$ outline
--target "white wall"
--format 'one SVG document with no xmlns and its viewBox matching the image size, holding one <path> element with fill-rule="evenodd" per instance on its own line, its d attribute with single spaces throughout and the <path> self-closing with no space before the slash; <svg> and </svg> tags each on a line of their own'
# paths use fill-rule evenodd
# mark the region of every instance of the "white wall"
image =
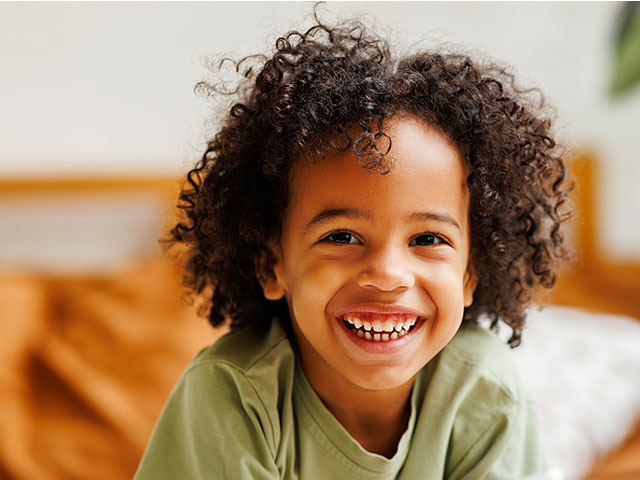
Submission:
<svg viewBox="0 0 640 480">
<path fill-rule="evenodd" d="M 299 24 L 298 20 L 310 12 L 312 4 L 295 2 L 273 3 L 0 3 L 0 176 L 124 173 L 181 173 L 199 156 L 209 109 L 207 102 L 193 94 L 193 85 L 206 75 L 202 59 L 208 55 L 228 53 L 238 56 L 264 50 L 278 35 Z M 604 228 L 600 240 L 611 255 L 640 258 L 640 189 L 635 185 L 640 179 L 640 137 L 637 125 L 640 114 L 640 88 L 621 100 L 607 99 L 606 89 L 611 67 L 611 40 L 614 22 L 620 3 L 429 3 L 365 2 L 359 3 L 331 3 L 323 8 L 331 14 L 363 12 L 383 30 L 390 29 L 397 44 L 412 45 L 421 40 L 432 46 L 435 39 L 466 45 L 513 65 L 523 79 L 541 87 L 559 111 L 562 137 L 576 147 L 587 148 L 601 157 L 603 166 L 599 186 L 603 200 L 600 211 Z"/>
</svg>

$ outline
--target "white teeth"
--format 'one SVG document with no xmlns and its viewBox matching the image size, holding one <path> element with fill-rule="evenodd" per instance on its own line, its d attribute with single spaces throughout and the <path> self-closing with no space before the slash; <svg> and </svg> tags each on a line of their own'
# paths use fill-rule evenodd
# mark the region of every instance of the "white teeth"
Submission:
<svg viewBox="0 0 640 480">
<path fill-rule="evenodd" d="M 343 317 L 343 320 L 353 327 L 352 332 L 360 338 L 376 341 L 385 341 L 394 340 L 407 334 L 410 329 L 417 323 L 418 317 L 413 317 L 405 321 L 396 321 L 403 317 L 399 315 L 393 316 L 388 320 L 384 321 L 378 320 L 371 322 L 359 318 L 352 314 L 348 314 Z"/>
<path fill-rule="evenodd" d="M 407 330 L 403 329 L 399 332 L 393 331 L 391 334 L 387 333 L 372 333 L 361 329 L 354 332 L 358 337 L 364 339 L 372 341 L 380 342 L 381 341 L 385 342 L 391 340 L 395 340 L 407 334 Z"/>
<path fill-rule="evenodd" d="M 379 320 L 374 320 L 371 324 L 374 331 L 379 332 L 392 332 L 394 329 L 394 322 L 390 320 L 383 322 Z"/>
<path fill-rule="evenodd" d="M 383 325 L 383 331 L 388 332 L 392 332 L 394 329 L 394 324 L 391 320 L 387 320 Z"/>
</svg>

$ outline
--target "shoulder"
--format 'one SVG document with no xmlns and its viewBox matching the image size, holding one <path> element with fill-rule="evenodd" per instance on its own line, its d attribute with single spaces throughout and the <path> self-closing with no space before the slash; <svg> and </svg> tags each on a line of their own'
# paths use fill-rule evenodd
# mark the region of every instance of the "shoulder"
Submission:
<svg viewBox="0 0 640 480">
<path fill-rule="evenodd" d="M 245 468 L 263 470 L 267 467 L 276 471 L 273 463 L 281 437 L 280 406 L 285 404 L 291 396 L 295 367 L 294 354 L 285 332 L 279 324 L 274 322 L 270 328 L 263 330 L 247 328 L 230 333 L 196 355 L 174 387 L 157 422 L 139 468 L 137 478 L 200 478 L 203 471 L 216 478 L 251 478 L 247 472 L 232 476 L 230 472 Z M 236 461 L 239 454 L 245 457 L 244 463 Z"/>
<path fill-rule="evenodd" d="M 270 357 L 287 357 L 293 353 L 290 343 L 284 330 L 278 321 L 273 321 L 271 325 L 265 328 L 247 327 L 233 331 L 225 335 L 212 345 L 200 351 L 187 367 L 186 374 L 203 366 L 214 364 L 225 364 L 236 369 L 241 372 L 247 373 L 258 366 Z"/>
<path fill-rule="evenodd" d="M 535 414 L 530 397 L 519 375 L 512 350 L 493 332 L 476 325 L 464 325 L 435 360 L 430 386 L 439 391 L 436 396 L 447 421 L 447 435 L 456 440 L 448 445 L 447 478 L 520 478 L 528 474 L 540 471 L 544 462 L 536 427 Z"/>
<path fill-rule="evenodd" d="M 189 385 L 196 396 L 203 391 L 211 398 L 218 398 L 219 404 L 227 404 L 235 391 L 241 400 L 240 405 L 229 405 L 229 408 L 245 408 L 252 406 L 263 415 L 267 415 L 272 423 L 277 423 L 278 407 L 282 402 L 282 396 L 288 394 L 292 388 L 295 371 L 295 354 L 284 329 L 278 321 L 273 321 L 270 327 L 264 328 L 248 327 L 233 331 L 222 337 L 214 344 L 200 351 L 191 362 L 183 374 L 178 384 Z"/>
<path fill-rule="evenodd" d="M 491 388 L 504 397 L 504 403 L 508 404 L 520 402 L 523 396 L 523 387 L 514 361 L 512 349 L 502 341 L 494 332 L 477 325 L 463 325 L 454 337 L 439 355 L 439 362 L 452 369 L 457 371 L 458 381 L 468 383 L 474 383 Z"/>
<path fill-rule="evenodd" d="M 229 333 L 210 346 L 200 351 L 190 363 L 176 384 L 162 414 L 171 417 L 172 410 L 179 412 L 192 412 L 194 421 L 199 425 L 206 416 L 209 423 L 228 424 L 230 419 L 237 417 L 235 421 L 249 421 L 261 425 L 272 444 L 279 438 L 279 409 L 291 394 L 295 373 L 295 358 L 293 350 L 285 331 L 279 322 L 273 321 L 270 327 L 263 328 L 247 327 Z"/>
</svg>

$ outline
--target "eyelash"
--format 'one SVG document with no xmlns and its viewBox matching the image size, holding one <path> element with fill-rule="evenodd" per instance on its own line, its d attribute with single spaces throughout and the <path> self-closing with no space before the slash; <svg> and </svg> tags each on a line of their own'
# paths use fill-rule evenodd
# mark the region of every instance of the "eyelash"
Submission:
<svg viewBox="0 0 640 480">
<path fill-rule="evenodd" d="M 433 233 L 422 233 L 410 241 L 410 246 L 435 246 L 448 243 L 444 238 L 437 234 Z M 333 244 L 340 245 L 351 245 L 354 243 L 346 242 L 338 242 L 330 239 L 333 235 L 344 234 L 349 235 L 353 238 L 357 239 L 357 237 L 352 233 L 346 230 L 339 230 L 330 233 L 321 240 L 321 242 L 329 242 Z M 432 237 L 434 243 L 431 243 L 427 245 L 411 245 L 413 241 L 423 236 Z"/>
</svg>

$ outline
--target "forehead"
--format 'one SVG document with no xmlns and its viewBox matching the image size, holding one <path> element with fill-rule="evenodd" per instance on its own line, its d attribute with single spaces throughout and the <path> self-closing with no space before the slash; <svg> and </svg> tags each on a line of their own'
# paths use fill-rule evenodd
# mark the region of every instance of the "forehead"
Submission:
<svg viewBox="0 0 640 480">
<path fill-rule="evenodd" d="M 357 204 L 368 208 L 374 216 L 404 209 L 423 207 L 442 211 L 459 218 L 466 217 L 468 208 L 468 192 L 466 184 L 466 168 L 456 148 L 440 133 L 423 120 L 409 114 L 395 115 L 386 121 L 385 130 L 392 142 L 388 157 L 392 165 L 391 172 L 384 175 L 367 170 L 359 164 L 357 156 L 351 151 L 344 153 L 326 152 L 325 157 L 314 163 L 306 159 L 299 161 L 293 169 L 290 182 L 289 214 L 311 215 L 315 209 L 331 206 L 339 208 Z"/>
</svg>

